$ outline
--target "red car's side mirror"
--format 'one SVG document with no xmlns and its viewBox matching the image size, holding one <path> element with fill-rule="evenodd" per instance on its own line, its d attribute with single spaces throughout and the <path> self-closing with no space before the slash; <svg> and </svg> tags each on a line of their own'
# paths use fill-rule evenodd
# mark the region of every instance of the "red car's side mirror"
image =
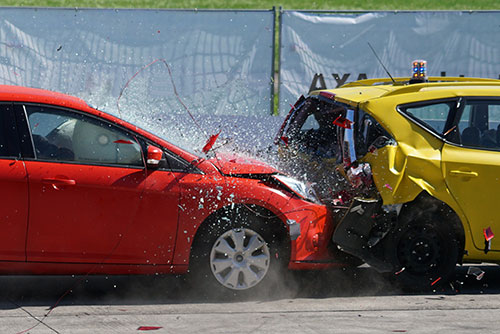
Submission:
<svg viewBox="0 0 500 334">
<path fill-rule="evenodd" d="M 162 158 L 163 154 L 162 150 L 160 148 L 153 146 L 149 145 L 147 148 L 147 158 L 146 160 L 147 166 L 152 167 L 158 167 Z"/>
</svg>

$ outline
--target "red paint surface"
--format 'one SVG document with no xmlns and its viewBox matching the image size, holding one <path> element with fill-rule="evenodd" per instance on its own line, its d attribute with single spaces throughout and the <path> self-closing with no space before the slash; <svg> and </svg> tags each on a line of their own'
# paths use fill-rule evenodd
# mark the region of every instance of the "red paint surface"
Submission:
<svg viewBox="0 0 500 334">
<path fill-rule="evenodd" d="M 233 154 L 225 153 L 217 153 L 216 157 L 209 160 L 224 174 L 229 175 L 256 174 L 268 174 L 277 173 L 278 171 L 274 168 L 265 163 L 252 158 L 245 157 L 241 157 Z"/>
<path fill-rule="evenodd" d="M 23 162 L 7 159 L 0 161 L 0 187 L 2 194 L 0 201 L 0 226 L 1 230 L 0 237 L 0 258 L 3 260 L 16 261 L 25 261 L 25 250 L 26 234 L 28 219 L 28 180 Z"/>
<path fill-rule="evenodd" d="M 339 265 L 338 263 L 323 263 L 333 260 L 327 248 L 333 232 L 332 219 L 325 206 L 305 201 L 287 191 L 257 179 L 242 176 L 275 173 L 277 169 L 256 160 L 218 154 L 216 158 L 204 160 L 118 118 L 91 108 L 82 100 L 62 94 L 35 89 L 0 85 L 0 101 L 16 101 L 61 106 L 104 119 L 144 138 L 153 145 L 168 150 L 186 162 L 198 161 L 193 172 L 185 173 L 142 167 L 110 166 L 72 162 L 38 161 L 34 159 L 16 160 L 0 159 L 0 187 L 7 195 L 0 202 L 2 241 L 0 245 L 0 274 L 130 274 L 185 273 L 188 268 L 191 243 L 201 224 L 218 210 L 235 204 L 260 206 L 274 213 L 285 226 L 288 218 L 301 224 L 301 235 L 291 243 L 290 269 L 311 269 Z"/>
</svg>

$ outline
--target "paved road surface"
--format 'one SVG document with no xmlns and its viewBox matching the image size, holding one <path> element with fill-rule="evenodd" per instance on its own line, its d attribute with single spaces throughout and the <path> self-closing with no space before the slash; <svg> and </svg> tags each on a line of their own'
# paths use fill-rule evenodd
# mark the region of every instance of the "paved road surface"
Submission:
<svg viewBox="0 0 500 334">
<path fill-rule="evenodd" d="M 486 272 L 481 281 L 467 274 L 467 267 L 459 269 L 454 286 L 446 286 L 427 294 L 404 294 L 370 268 L 360 268 L 353 272 L 337 271 L 302 273 L 295 276 L 292 284 L 282 291 L 275 291 L 273 295 L 247 296 L 244 301 L 213 297 L 208 298 L 179 289 L 179 279 L 172 277 L 106 277 L 102 276 L 86 278 L 69 276 L 36 278 L 23 276 L 0 277 L 0 333 L 99 333 L 314 333 L 500 333 L 500 266 L 480 266 Z M 46 318 L 43 317 L 65 292 L 69 292 Z"/>
</svg>

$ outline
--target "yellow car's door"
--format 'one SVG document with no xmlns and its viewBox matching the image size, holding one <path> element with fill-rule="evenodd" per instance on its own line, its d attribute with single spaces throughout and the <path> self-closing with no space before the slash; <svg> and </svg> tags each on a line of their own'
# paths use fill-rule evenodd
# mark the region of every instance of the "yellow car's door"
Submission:
<svg viewBox="0 0 500 334">
<path fill-rule="evenodd" d="M 491 240 L 491 250 L 500 250 L 500 215 L 498 211 L 500 207 L 500 152 L 482 150 L 478 149 L 470 149 L 448 144 L 445 144 L 442 151 L 443 172 L 447 184 L 453 196 L 460 205 L 468 220 L 471 228 L 475 247 L 479 249 L 485 249 L 483 230 L 489 227 L 499 236 Z"/>
<path fill-rule="evenodd" d="M 491 250 L 500 251 L 500 215 L 498 211 L 500 207 L 500 100 L 479 98 L 469 98 L 459 113 L 457 127 L 459 135 L 456 140 L 456 144 L 444 144 L 442 151 L 442 158 L 443 174 L 452 195 L 460 205 L 468 220 L 472 231 L 474 246 L 479 249 L 485 249 L 485 238 L 483 230 L 489 228 L 498 235 L 491 240 Z"/>
</svg>

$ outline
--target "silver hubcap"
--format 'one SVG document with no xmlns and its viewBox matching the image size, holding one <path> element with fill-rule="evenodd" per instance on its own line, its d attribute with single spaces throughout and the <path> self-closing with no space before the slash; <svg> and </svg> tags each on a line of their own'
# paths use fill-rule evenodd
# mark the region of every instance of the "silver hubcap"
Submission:
<svg viewBox="0 0 500 334">
<path fill-rule="evenodd" d="M 217 239 L 212 248 L 210 256 L 210 265 L 213 273 L 217 280 L 223 285 L 228 288 L 238 290 L 244 290 L 254 286 L 260 282 L 265 276 L 268 270 L 270 263 L 270 256 L 269 247 L 261 236 L 253 230 L 243 228 L 239 229 L 233 229 L 226 232 Z"/>
</svg>

